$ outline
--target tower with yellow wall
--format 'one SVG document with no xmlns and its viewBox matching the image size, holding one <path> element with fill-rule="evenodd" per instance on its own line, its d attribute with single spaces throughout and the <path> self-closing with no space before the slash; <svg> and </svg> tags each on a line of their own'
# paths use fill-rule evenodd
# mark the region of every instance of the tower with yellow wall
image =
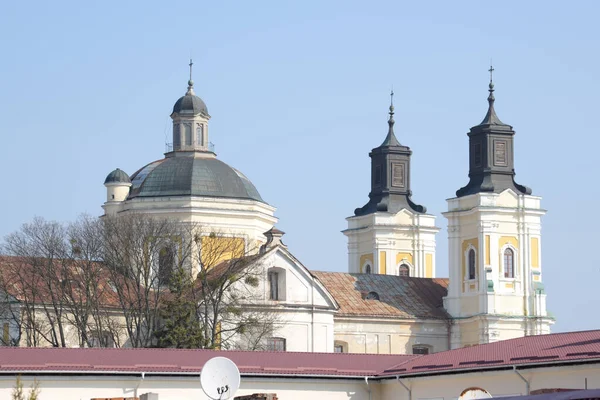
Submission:
<svg viewBox="0 0 600 400">
<path fill-rule="evenodd" d="M 553 319 L 547 314 L 546 299 L 541 271 L 541 217 L 546 213 L 541 207 L 541 197 L 531 196 L 531 189 L 514 181 L 514 131 L 511 126 L 501 122 L 494 111 L 494 86 L 490 80 L 489 108 L 484 120 L 469 131 L 469 183 L 457 191 L 456 197 L 448 200 L 448 211 L 443 214 L 448 220 L 449 260 L 450 283 L 444 305 L 452 319 L 451 347 L 455 348 L 530 335 L 549 333 Z"/>
<path fill-rule="evenodd" d="M 426 213 L 426 208 L 413 202 L 411 198 L 410 181 L 410 159 L 412 152 L 409 147 L 401 145 L 394 133 L 394 108 L 392 103 L 389 108 L 388 133 L 383 143 L 371 151 L 371 190 L 368 204 L 355 210 L 354 216 L 348 217 L 348 228 L 342 232 L 348 237 L 349 273 L 372 273 L 392 275 L 405 275 L 417 277 L 435 277 L 435 236 L 439 229 L 435 225 L 435 216 Z"/>
</svg>

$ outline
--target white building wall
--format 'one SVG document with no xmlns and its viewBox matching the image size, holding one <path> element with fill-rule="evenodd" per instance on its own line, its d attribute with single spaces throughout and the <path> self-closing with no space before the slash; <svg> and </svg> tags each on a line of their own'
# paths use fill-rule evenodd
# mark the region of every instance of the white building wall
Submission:
<svg viewBox="0 0 600 400">
<path fill-rule="evenodd" d="M 369 380 L 368 387 L 363 378 L 355 379 L 324 379 L 319 377 L 289 378 L 284 377 L 242 378 L 240 388 L 235 396 L 242 396 L 257 393 L 276 393 L 279 399 L 303 400 L 313 398 L 321 400 L 417 400 L 434 399 L 455 400 L 466 388 L 477 387 L 487 390 L 493 397 L 526 394 L 526 385 L 512 369 L 498 371 L 484 371 L 468 373 L 401 378 L 401 382 L 411 390 L 410 394 L 395 378 L 380 382 Z M 200 387 L 199 373 L 167 377 L 155 376 L 149 374 L 136 376 L 123 376 L 115 373 L 108 375 L 98 374 L 92 375 L 37 376 L 41 388 L 40 398 L 45 399 L 78 400 L 94 398 L 131 397 L 150 392 L 159 394 L 159 400 L 188 400 L 207 399 Z M 549 388 L 583 389 L 587 378 L 588 388 L 600 388 L 600 367 L 596 364 L 524 369 L 519 371 L 530 384 L 530 391 Z M 16 375 L 2 375 L 0 379 L 0 398 L 10 398 Z M 28 375 L 22 378 L 26 391 L 33 381 L 32 376 Z"/>
</svg>

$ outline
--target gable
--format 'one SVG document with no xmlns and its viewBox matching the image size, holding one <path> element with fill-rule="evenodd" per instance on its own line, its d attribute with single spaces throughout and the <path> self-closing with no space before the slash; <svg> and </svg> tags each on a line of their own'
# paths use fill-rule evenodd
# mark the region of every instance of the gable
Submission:
<svg viewBox="0 0 600 400">
<path fill-rule="evenodd" d="M 510 189 L 506 189 L 501 193 L 498 196 L 496 200 L 496 205 L 502 207 L 507 207 L 514 208 L 518 206 L 518 197 L 516 193 Z"/>
<path fill-rule="evenodd" d="M 338 308 L 335 300 L 323 285 L 312 275 L 310 271 L 295 258 L 288 250 L 283 247 L 278 246 L 274 250 L 270 251 L 264 259 L 263 264 L 265 280 L 264 293 L 268 293 L 269 288 L 268 275 L 269 271 L 273 271 L 284 274 L 285 278 L 279 282 L 285 282 L 285 303 L 312 306 L 334 310 Z"/>
</svg>

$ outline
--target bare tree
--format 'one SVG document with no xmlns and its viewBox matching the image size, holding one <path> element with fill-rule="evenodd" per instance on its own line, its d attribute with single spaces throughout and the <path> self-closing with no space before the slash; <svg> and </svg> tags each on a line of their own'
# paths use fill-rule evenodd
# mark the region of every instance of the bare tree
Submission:
<svg viewBox="0 0 600 400">
<path fill-rule="evenodd" d="M 263 262 L 263 255 L 259 253 L 259 249 L 238 238 L 222 233 L 213 232 L 204 236 L 200 230 L 196 230 L 194 236 L 198 251 L 195 260 L 200 267 L 195 288 L 194 294 L 203 329 L 204 348 L 220 348 L 224 349 L 237 348 L 252 350 L 264 349 L 265 338 L 272 336 L 275 325 L 281 320 L 278 314 L 260 304 L 264 304 L 264 296 L 260 289 L 260 283 L 265 277 Z"/>
<path fill-rule="evenodd" d="M 148 347 L 153 345 L 155 338 L 154 334 L 159 323 L 161 299 L 167 291 L 168 280 L 172 272 L 179 268 L 189 268 L 189 256 L 191 249 L 191 241 L 184 226 L 165 219 L 158 219 L 142 214 L 132 214 L 127 216 L 111 217 L 104 217 L 102 227 L 104 248 L 103 263 L 106 267 L 113 287 L 116 292 L 120 310 L 124 318 L 128 341 L 127 345 L 134 347 Z"/>
<path fill-rule="evenodd" d="M 157 345 L 156 334 L 166 314 L 160 310 L 168 306 L 169 280 L 175 271 L 184 271 L 193 282 L 185 293 L 189 303 L 194 306 L 197 322 L 202 331 L 201 348 L 243 348 L 253 350 L 264 348 L 264 339 L 270 336 L 279 320 L 276 313 L 266 306 L 260 283 L 267 276 L 262 264 L 264 256 L 244 238 L 225 232 L 214 232 L 192 223 L 179 223 L 172 220 L 154 218 L 146 214 L 130 214 L 125 216 L 96 218 L 85 216 L 70 224 L 61 224 L 37 218 L 6 238 L 1 250 L 8 255 L 0 258 L 0 318 L 10 319 L 15 327 L 16 344 L 24 334 L 31 346 L 49 345 L 59 347 L 77 344 L 81 346 L 115 346 L 148 347 Z"/>
<path fill-rule="evenodd" d="M 3 251 L 15 257 L 14 261 L 3 274 L 3 291 L 7 294 L 17 291 L 20 296 L 13 296 L 21 301 L 23 314 L 20 315 L 21 327 L 25 322 L 27 329 L 34 330 L 27 335 L 36 345 L 40 339 L 56 347 L 66 347 L 65 326 L 64 315 L 66 311 L 66 307 L 62 294 L 62 283 L 64 278 L 64 258 L 65 253 L 64 232 L 64 227 L 56 222 L 48 222 L 40 218 L 35 218 L 32 223 L 24 224 L 20 230 L 7 236 L 3 247 Z"/>
</svg>

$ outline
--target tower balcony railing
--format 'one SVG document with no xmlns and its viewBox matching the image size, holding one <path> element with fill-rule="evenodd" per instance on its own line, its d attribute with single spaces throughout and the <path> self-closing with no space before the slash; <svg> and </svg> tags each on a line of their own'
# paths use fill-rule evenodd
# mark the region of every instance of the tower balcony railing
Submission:
<svg viewBox="0 0 600 400">
<path fill-rule="evenodd" d="M 214 153 L 215 151 L 215 145 L 211 142 L 209 142 L 208 146 L 204 148 L 202 147 L 204 146 L 188 146 L 186 145 L 180 146 L 179 150 L 180 150 L 184 151 L 190 149 L 205 149 L 209 151 Z M 167 142 L 169 143 L 165 143 L 165 153 L 168 153 L 174 151 L 174 147 L 172 142 Z"/>
</svg>

